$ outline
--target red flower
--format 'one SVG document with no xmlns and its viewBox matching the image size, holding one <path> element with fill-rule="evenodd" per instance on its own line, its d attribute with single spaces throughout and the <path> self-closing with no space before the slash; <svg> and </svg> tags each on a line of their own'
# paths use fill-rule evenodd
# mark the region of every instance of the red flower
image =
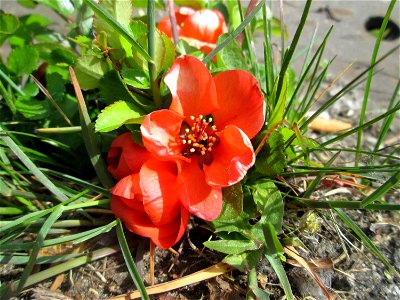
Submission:
<svg viewBox="0 0 400 300">
<path fill-rule="evenodd" d="M 174 11 L 177 22 L 178 35 L 182 38 L 186 39 L 189 43 L 205 53 L 209 53 L 215 46 L 219 36 L 223 33 L 227 31 L 223 15 L 219 11 L 206 9 L 196 11 L 188 7 L 182 7 Z M 172 39 L 172 31 L 169 16 L 161 20 L 158 25 L 158 29 L 164 32 L 168 36 Z"/>
<path fill-rule="evenodd" d="M 108 155 L 107 159 L 108 165 L 108 170 L 115 179 L 119 180 L 126 176 L 130 175 L 134 173 L 138 173 L 143 163 L 151 157 L 151 154 L 144 148 L 138 145 L 133 141 L 131 133 L 127 132 L 119 136 L 112 142 Z"/>
<path fill-rule="evenodd" d="M 206 220 L 214 220 L 219 214 L 222 207 L 222 196 L 221 187 L 233 185 L 242 179 L 255 162 L 255 156 L 250 139 L 254 137 L 264 124 L 265 114 L 265 103 L 256 79 L 248 72 L 239 70 L 222 72 L 213 78 L 203 63 L 194 57 L 185 56 L 177 59 L 165 77 L 165 82 L 172 93 L 172 102 L 168 110 L 158 110 L 147 115 L 141 127 L 143 142 L 148 151 L 159 160 L 170 161 L 176 161 L 179 171 L 177 177 L 178 184 L 177 190 L 180 200 L 189 211 L 197 216 Z"/>
<path fill-rule="evenodd" d="M 115 215 L 120 218 L 129 230 L 144 237 L 148 237 L 158 246 L 165 249 L 175 244 L 182 236 L 186 228 L 189 216 L 189 212 L 183 207 L 176 194 L 177 182 L 177 165 L 173 162 L 165 162 L 154 159 L 147 150 L 133 142 L 130 133 L 125 133 L 114 140 L 108 155 L 109 169 L 113 176 L 117 178 L 123 177 L 112 190 L 111 208 Z"/>
</svg>

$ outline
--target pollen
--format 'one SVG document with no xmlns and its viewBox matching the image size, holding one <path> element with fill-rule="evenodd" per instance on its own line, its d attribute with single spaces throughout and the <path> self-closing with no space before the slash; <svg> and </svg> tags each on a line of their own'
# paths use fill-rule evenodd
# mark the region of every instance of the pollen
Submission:
<svg viewBox="0 0 400 300">
<path fill-rule="evenodd" d="M 216 134 L 217 128 L 213 123 L 213 117 L 200 115 L 198 117 L 190 116 L 187 120 L 182 123 L 179 136 L 183 146 L 182 155 L 189 158 L 197 154 L 200 168 L 203 168 L 204 164 L 208 166 L 212 163 L 213 159 L 212 150 L 217 146 L 219 142 L 219 138 Z"/>
</svg>

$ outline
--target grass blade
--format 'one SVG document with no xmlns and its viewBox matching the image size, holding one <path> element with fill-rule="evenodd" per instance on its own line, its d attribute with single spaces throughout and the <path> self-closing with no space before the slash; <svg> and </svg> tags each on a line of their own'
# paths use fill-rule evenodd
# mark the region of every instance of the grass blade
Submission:
<svg viewBox="0 0 400 300">
<path fill-rule="evenodd" d="M 359 130 L 370 126 L 384 118 L 391 115 L 399 110 L 400 110 L 400 103 L 398 103 L 398 105 L 394 107 L 395 108 L 389 110 L 383 114 L 371 120 L 344 133 L 338 136 L 320 144 L 321 147 L 324 147 L 337 141 L 342 139 L 347 136 L 351 135 Z M 360 151 L 356 150 L 356 153 L 360 153 Z"/>
<path fill-rule="evenodd" d="M 104 187 L 108 188 L 113 185 L 113 180 L 107 170 L 107 166 L 102 157 L 99 145 L 98 144 L 97 137 L 95 132 L 94 125 L 91 121 L 90 117 L 88 113 L 85 101 L 74 71 L 71 66 L 69 69 L 72 81 L 77 98 L 78 102 L 78 106 L 80 115 L 82 135 L 84 139 L 85 146 L 89 155 L 91 162 L 100 181 Z"/>
<path fill-rule="evenodd" d="M 115 30 L 127 40 L 137 52 L 141 54 L 144 58 L 145 59 L 151 63 L 155 63 L 154 62 L 150 56 L 139 43 L 138 43 L 130 32 L 120 24 L 106 11 L 99 5 L 92 0 L 84 0 L 85 3 L 99 16 L 103 19 Z M 148 1 L 151 2 L 155 2 L 153 1 Z"/>
<path fill-rule="evenodd" d="M 326 201 L 326 200 L 322 201 L 294 198 L 293 202 L 303 207 L 311 208 L 326 209 L 338 208 L 357 209 L 372 210 L 376 210 L 383 211 L 381 210 L 392 211 L 400 211 L 400 204 L 381 203 L 379 204 L 370 204 L 364 207 L 361 207 L 361 201 L 334 200 L 336 201 L 330 200 Z"/>
<path fill-rule="evenodd" d="M 133 259 L 130 252 L 129 247 L 126 240 L 121 221 L 118 218 L 117 223 L 117 233 L 118 239 L 121 249 L 123 255 L 128 269 L 131 276 L 135 284 L 141 295 L 142 299 L 146 299 L 148 300 L 150 299 L 148 295 L 145 287 L 137 270 Z"/>
<path fill-rule="evenodd" d="M 32 75 L 30 75 L 31 78 L 50 101 L 59 113 L 64 119 L 68 125 L 72 127 L 73 125 L 71 121 L 58 104 L 54 99 L 47 89 L 41 84 L 41 82 Z"/>
<path fill-rule="evenodd" d="M 395 117 L 395 113 L 392 114 L 387 116 L 383 122 L 380 133 L 378 137 L 378 139 L 374 148 L 374 151 L 378 151 L 389 130 L 391 124 Z M 398 99 L 398 95 L 400 88 L 400 80 L 399 80 L 394 91 L 392 98 L 389 104 L 388 109 L 389 110 L 396 106 L 400 106 L 400 101 L 399 99 L 395 105 L 395 100 Z"/>
<path fill-rule="evenodd" d="M 43 244 L 45 238 L 50 229 L 56 220 L 62 215 L 63 211 L 63 206 L 61 205 L 55 209 L 47 219 L 38 233 L 37 237 L 29 257 L 29 260 L 22 274 L 17 287 L 16 293 L 20 293 L 25 285 L 27 279 L 31 273 L 36 262 L 36 259 Z"/>
<path fill-rule="evenodd" d="M 334 208 L 334 210 L 337 214 L 348 227 L 352 229 L 354 233 L 358 236 L 363 244 L 376 256 L 386 265 L 391 272 L 399 278 L 400 278 L 400 275 L 395 269 L 389 262 L 386 258 L 366 235 L 350 217 L 342 210 L 338 208 Z"/>
<path fill-rule="evenodd" d="M 1 132 L 0 137 L 7 145 L 11 150 L 21 161 L 32 173 L 51 193 L 53 193 L 58 200 L 63 201 L 69 198 L 57 188 L 52 181 L 49 180 L 36 166 L 29 158 L 19 147 L 3 130 L 2 126 L 0 125 Z"/>
<path fill-rule="evenodd" d="M 302 124 L 300 128 L 303 130 L 310 123 L 318 116 L 323 112 L 325 111 L 344 94 L 349 90 L 354 87 L 357 83 L 369 70 L 377 65 L 397 50 L 400 46 L 396 46 L 385 54 L 381 58 L 368 68 L 362 72 L 357 76 L 349 83 L 338 92 L 330 99 L 325 103 L 311 116 Z"/>
<path fill-rule="evenodd" d="M 265 256 L 271 265 L 275 272 L 284 290 L 286 298 L 289 300 L 293 300 L 294 298 L 290 284 L 285 271 L 282 264 L 281 260 L 279 258 L 275 258 L 269 255 L 265 255 Z"/>
<path fill-rule="evenodd" d="M 370 65 L 374 65 L 376 60 L 380 45 L 390 16 L 396 2 L 396 0 L 392 0 L 389 5 L 388 9 L 386 13 L 380 29 L 378 35 L 374 48 L 372 56 Z M 372 79 L 374 71 L 374 67 L 371 67 L 368 74 L 362 106 L 360 116 L 359 125 L 363 125 L 365 118 L 366 111 L 369 97 L 369 93 Z M 357 142 L 356 149 L 361 150 L 362 143 L 363 137 L 363 131 L 360 129 L 358 132 Z M 360 158 L 360 154 L 356 151 L 355 165 L 358 165 Z"/>
<path fill-rule="evenodd" d="M 311 183 L 307 189 L 304 193 L 302 197 L 305 198 L 309 198 L 310 196 L 314 191 L 325 175 L 324 173 L 321 173 L 317 175 L 317 176 Z M 337 152 L 325 165 L 325 167 L 330 167 L 332 164 L 336 159 L 340 153 L 341 152 Z"/>
<path fill-rule="evenodd" d="M 398 171 L 382 185 L 371 194 L 364 199 L 361 203 L 361 207 L 363 208 L 368 205 L 372 203 L 376 200 L 382 196 L 389 190 L 395 186 L 400 180 L 400 171 Z"/>
<path fill-rule="evenodd" d="M 285 53 L 284 58 L 280 72 L 278 82 L 277 89 L 277 93 L 275 99 L 279 99 L 280 94 L 284 79 L 286 71 L 288 67 L 301 34 L 305 24 L 310 8 L 312 2 L 311 0 L 307 0 L 307 1 L 304 8 L 301 19 L 294 36 L 291 44 L 287 52 Z"/>
<path fill-rule="evenodd" d="M 250 23 L 257 13 L 262 7 L 265 1 L 266 0 L 261 0 L 260 2 L 244 20 L 233 32 L 228 35 L 226 39 L 225 39 L 203 59 L 203 63 L 207 63 L 208 62 L 222 49 L 240 34 L 249 23 Z"/>
<path fill-rule="evenodd" d="M 119 251 L 119 247 L 108 247 L 93 251 L 84 256 L 68 261 L 34 274 L 30 276 L 26 281 L 23 287 L 24 288 L 31 286 L 56 275 L 72 269 L 74 268 L 116 253 Z M 8 295 L 12 293 L 12 292 L 19 283 L 19 281 L 16 281 L 8 285 L 2 285 L 0 288 L 0 294 L 2 297 L 2 299 L 9 299 Z"/>
</svg>

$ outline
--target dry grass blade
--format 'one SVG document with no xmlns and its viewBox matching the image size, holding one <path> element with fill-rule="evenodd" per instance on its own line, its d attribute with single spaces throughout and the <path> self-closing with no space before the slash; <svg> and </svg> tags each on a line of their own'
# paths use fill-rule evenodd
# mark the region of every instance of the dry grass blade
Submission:
<svg viewBox="0 0 400 300">
<path fill-rule="evenodd" d="M 47 89 L 41 84 L 39 80 L 38 80 L 33 76 L 31 74 L 31 78 L 36 84 L 39 88 L 46 96 L 55 107 L 60 114 L 71 127 L 73 126 L 72 122 L 70 120 L 67 116 L 54 99 Z"/>
<path fill-rule="evenodd" d="M 172 281 L 155 285 L 146 289 L 148 295 L 163 293 L 169 291 L 206 280 L 215 277 L 231 271 L 235 268 L 227 264 L 221 262 L 205 269 Z M 123 295 L 111 298 L 108 300 L 127 300 L 140 298 L 140 294 L 137 290 L 127 295 Z"/>
<path fill-rule="evenodd" d="M 328 299 L 335 299 L 327 289 L 321 280 L 316 273 L 312 270 L 311 266 L 307 263 L 307 261 L 297 254 L 295 249 L 293 247 L 289 246 L 284 248 L 284 252 L 289 256 L 296 260 L 302 267 L 306 269 L 316 282 L 321 288 Z"/>
</svg>

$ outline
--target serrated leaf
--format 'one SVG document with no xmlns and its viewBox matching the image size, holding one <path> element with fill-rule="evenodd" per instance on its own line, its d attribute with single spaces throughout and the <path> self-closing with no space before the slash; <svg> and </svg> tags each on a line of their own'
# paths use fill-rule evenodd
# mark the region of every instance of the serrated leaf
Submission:
<svg viewBox="0 0 400 300">
<path fill-rule="evenodd" d="M 284 142 L 282 134 L 278 131 L 274 131 L 270 136 L 266 145 L 262 149 L 258 155 L 257 160 L 255 165 L 257 171 L 264 175 L 272 177 L 281 173 L 284 169 L 286 165 L 286 159 L 284 153 Z"/>
<path fill-rule="evenodd" d="M 116 101 L 120 100 L 124 100 L 128 101 L 132 100 L 132 98 L 121 81 L 116 70 L 111 70 L 105 74 L 103 78 L 101 78 L 99 87 L 101 96 L 102 96 L 102 101 L 107 104 L 110 104 Z"/>
<path fill-rule="evenodd" d="M 234 267 L 243 272 L 247 271 L 251 269 L 256 265 L 259 260 L 261 255 L 262 255 L 262 250 L 254 250 L 252 251 L 246 252 L 239 254 L 233 255 L 229 255 L 224 258 L 223 261 L 224 262 Z"/>
<path fill-rule="evenodd" d="M 129 28 L 129 24 L 131 19 L 132 10 L 132 6 L 131 1 L 103 0 L 99 3 L 101 7 L 113 17 L 115 21 L 119 23 L 122 27 Z M 95 14 L 93 24 L 93 26 L 97 32 L 105 31 L 107 35 L 109 45 L 114 48 L 124 48 L 123 42 L 128 42 L 120 36 L 121 35 L 104 19 Z M 130 49 L 129 42 L 126 46 Z"/>
<path fill-rule="evenodd" d="M 244 55 L 240 47 L 235 40 L 233 40 L 223 48 L 217 55 L 217 63 L 218 67 L 225 68 L 229 70 L 238 70 L 236 69 L 246 70 L 248 69 Z M 227 38 L 228 34 L 223 34 L 218 38 L 217 45 Z"/>
<path fill-rule="evenodd" d="M 25 98 L 21 97 L 16 100 L 15 104 L 17 111 L 21 113 L 24 117 L 28 119 L 35 120 L 42 119 L 49 116 L 50 112 L 50 106 L 48 101 L 42 100 L 37 100 L 29 98 Z"/>
<path fill-rule="evenodd" d="M 245 251 L 251 250 L 255 250 L 257 249 L 257 245 L 253 241 L 245 240 L 218 240 L 214 241 L 207 241 L 203 243 L 205 246 L 213 250 L 219 251 L 219 252 L 227 254 L 239 254 Z"/>
<path fill-rule="evenodd" d="M 259 209 L 262 211 L 262 217 L 260 221 L 265 222 L 271 223 L 275 229 L 276 233 L 281 233 L 282 231 L 283 216 L 284 210 L 283 200 L 281 195 L 275 184 L 271 181 L 254 184 L 253 186 L 254 190 L 253 195 L 254 201 Z"/>
<path fill-rule="evenodd" d="M 175 48 L 171 40 L 162 32 L 157 29 L 154 35 L 154 39 L 155 55 L 154 60 L 156 68 L 156 77 L 164 70 L 168 70 L 171 66 L 175 58 Z M 130 27 L 135 37 L 141 46 L 148 52 L 148 48 L 147 25 L 140 20 L 136 20 L 131 23 Z M 136 63 L 144 72 L 148 73 L 148 64 L 146 60 L 138 53 L 133 49 L 133 57 Z"/>
<path fill-rule="evenodd" d="M 8 57 L 8 68 L 14 73 L 19 76 L 25 74 L 29 74 L 37 68 L 39 60 L 39 55 L 37 50 L 31 47 L 27 46 L 28 47 L 23 47 L 17 48 L 12 51 Z"/>
<path fill-rule="evenodd" d="M 107 63 L 103 60 L 95 56 L 90 55 L 86 55 L 79 58 L 75 67 L 75 72 L 79 82 L 80 87 L 84 90 L 93 89 L 98 87 L 100 80 L 109 69 Z"/>
<path fill-rule="evenodd" d="M 0 14 L 0 33 L 3 34 L 11 34 L 13 33 L 18 29 L 19 25 L 19 21 L 17 17 L 11 14 Z"/>
<path fill-rule="evenodd" d="M 121 74 L 125 83 L 140 89 L 150 89 L 150 84 L 149 73 L 145 72 L 143 68 L 138 66 L 134 61 L 133 64 L 131 64 L 128 68 L 125 64 L 122 69 Z"/>
<path fill-rule="evenodd" d="M 96 132 L 108 132 L 114 130 L 127 123 L 129 124 L 136 123 L 141 123 L 142 119 L 140 114 L 134 104 L 123 101 L 117 101 L 104 109 L 99 115 L 96 121 L 95 128 Z"/>
</svg>

